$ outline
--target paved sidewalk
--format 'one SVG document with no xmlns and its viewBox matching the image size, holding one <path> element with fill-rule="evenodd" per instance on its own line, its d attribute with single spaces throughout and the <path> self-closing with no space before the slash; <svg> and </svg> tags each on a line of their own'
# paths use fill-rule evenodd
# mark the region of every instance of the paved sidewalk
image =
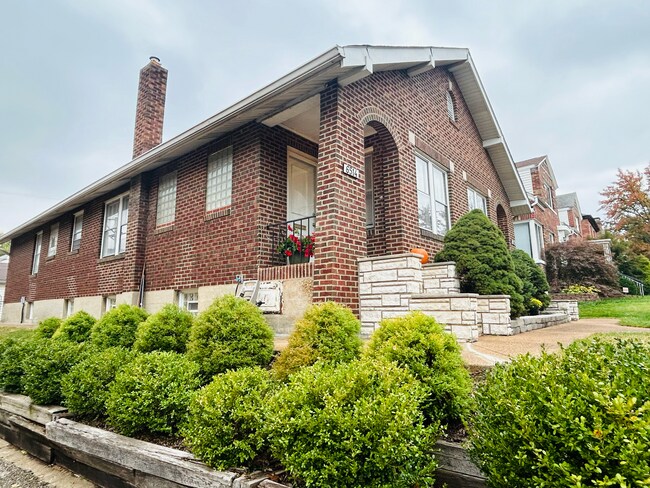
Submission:
<svg viewBox="0 0 650 488">
<path fill-rule="evenodd" d="M 543 346 L 551 353 L 560 349 L 559 344 L 567 345 L 579 339 L 585 338 L 597 333 L 615 332 L 620 333 L 650 333 L 650 328 L 627 327 L 618 325 L 618 319 L 604 318 L 595 318 L 593 319 L 585 319 L 511 336 L 481 336 L 477 342 L 462 344 L 463 352 L 463 357 L 469 366 L 491 366 L 499 362 L 507 361 L 509 357 L 524 353 L 540 354 Z"/>
</svg>

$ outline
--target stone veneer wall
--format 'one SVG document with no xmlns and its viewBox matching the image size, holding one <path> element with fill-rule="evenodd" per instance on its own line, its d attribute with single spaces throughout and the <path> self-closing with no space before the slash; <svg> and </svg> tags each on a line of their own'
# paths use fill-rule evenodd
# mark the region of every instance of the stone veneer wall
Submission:
<svg viewBox="0 0 650 488">
<path fill-rule="evenodd" d="M 482 334 L 493 335 L 512 335 L 515 333 L 512 328 L 510 314 L 511 310 L 510 303 L 510 297 L 507 295 L 485 295 L 479 297 L 477 303 L 477 308 L 478 322 L 482 325 Z"/>
<path fill-rule="evenodd" d="M 446 295 L 456 293 L 460 293 L 460 281 L 456 276 L 456 264 L 453 262 L 443 262 L 439 263 L 428 263 L 422 266 L 423 284 L 423 291 L 425 294 L 440 295 Z"/>
<path fill-rule="evenodd" d="M 549 305 L 546 310 L 546 312 L 555 313 L 563 313 L 569 316 L 571 321 L 575 321 L 579 320 L 579 313 L 578 302 L 574 299 L 552 299 Z"/>
</svg>

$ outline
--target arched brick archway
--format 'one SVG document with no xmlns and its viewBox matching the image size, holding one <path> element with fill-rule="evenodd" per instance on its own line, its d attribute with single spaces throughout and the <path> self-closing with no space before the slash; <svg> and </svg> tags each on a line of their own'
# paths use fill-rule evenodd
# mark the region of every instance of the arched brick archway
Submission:
<svg viewBox="0 0 650 488">
<path fill-rule="evenodd" d="M 496 208 L 497 224 L 504 236 L 509 247 L 512 242 L 512 236 L 510 235 L 510 231 L 509 220 L 506 212 L 502 205 L 498 204 Z"/>
</svg>

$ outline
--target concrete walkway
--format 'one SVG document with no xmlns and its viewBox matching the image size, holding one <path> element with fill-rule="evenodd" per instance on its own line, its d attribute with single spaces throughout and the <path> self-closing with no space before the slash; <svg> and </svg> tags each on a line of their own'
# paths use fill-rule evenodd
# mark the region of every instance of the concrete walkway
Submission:
<svg viewBox="0 0 650 488">
<path fill-rule="evenodd" d="M 513 356 L 528 353 L 539 355 L 543 345 L 549 353 L 559 350 L 561 344 L 565 346 L 579 339 L 585 338 L 598 333 L 645 333 L 650 334 L 650 328 L 627 327 L 618 325 L 618 319 L 604 318 L 594 318 L 592 319 L 585 319 L 511 336 L 480 336 L 477 342 L 462 344 L 464 360 L 471 366 L 492 366 L 497 363 L 506 361 Z"/>
</svg>

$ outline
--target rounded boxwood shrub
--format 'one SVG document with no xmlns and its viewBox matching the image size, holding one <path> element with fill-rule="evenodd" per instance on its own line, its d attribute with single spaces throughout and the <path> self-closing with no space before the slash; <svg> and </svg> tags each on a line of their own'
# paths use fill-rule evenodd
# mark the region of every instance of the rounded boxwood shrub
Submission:
<svg viewBox="0 0 650 488">
<path fill-rule="evenodd" d="M 522 282 L 523 285 L 522 290 L 523 302 L 526 313 L 531 314 L 536 314 L 550 305 L 549 286 L 545 273 L 528 254 L 521 250 L 516 249 L 511 251 L 515 272 Z M 533 301 L 534 299 L 542 303 L 541 305 Z"/>
<path fill-rule="evenodd" d="M 33 402 L 42 405 L 61 404 L 63 399 L 61 391 L 61 382 L 63 377 L 76 364 L 84 359 L 89 349 L 87 345 L 73 342 L 42 339 L 36 341 L 31 349 L 29 358 L 24 361 L 24 375 L 22 381 L 24 394 L 30 396 Z"/>
<path fill-rule="evenodd" d="M 173 434 L 177 432 L 179 424 L 186 420 L 190 399 L 194 391 L 200 387 L 199 366 L 179 353 L 156 351 L 139 355 L 119 372 L 110 387 L 106 405 L 108 422 L 125 435 L 144 433 Z"/>
<path fill-rule="evenodd" d="M 72 367 L 68 373 L 62 378 L 61 388 L 65 406 L 74 413 L 91 416 L 103 416 L 106 412 L 105 404 L 108 396 L 108 389 L 119 371 L 134 359 L 135 353 L 123 348 L 109 348 L 102 351 L 88 354 L 87 358 Z"/>
<path fill-rule="evenodd" d="M 264 407 L 267 397 L 274 390 L 274 383 L 271 379 L 269 371 L 257 367 L 240 369 L 215 376 L 214 380 L 195 394 L 191 400 L 188 422 L 181 431 L 186 443 L 197 457 L 209 465 L 217 469 L 250 465 L 258 456 L 267 450 L 267 442 L 263 433 L 264 421 Z"/>
<path fill-rule="evenodd" d="M 435 440 L 439 432 L 439 425 L 425 426 L 420 406 L 426 395 L 424 388 L 408 371 L 391 362 L 365 359 L 338 364 L 320 362 L 312 366 L 303 368 L 289 377 L 289 382 L 270 398 L 267 404 L 267 429 L 272 452 L 292 475 L 298 477 L 308 487 L 387 487 L 432 486 L 436 461 L 433 453 Z"/>
<path fill-rule="evenodd" d="M 65 320 L 52 336 L 53 339 L 70 341 L 79 343 L 84 342 L 90 338 L 91 330 L 96 321 L 94 317 L 82 310 L 82 311 L 77 312 Z"/>
<path fill-rule="evenodd" d="M 146 311 L 138 307 L 122 304 L 107 312 L 94 326 L 91 333 L 91 341 L 97 348 L 104 349 L 111 347 L 118 347 L 131 348 L 135 340 L 135 334 L 139 324 L 145 321 L 148 315 Z"/>
<path fill-rule="evenodd" d="M 628 486 L 646 486 L 650 477 L 650 345 L 636 340 L 612 340 L 592 339 L 575 343 L 556 355 L 543 353 L 541 357 L 520 356 L 507 365 L 497 365 L 476 392 L 477 409 L 471 436 L 471 454 L 493 487 Z"/>
<path fill-rule="evenodd" d="M 248 301 L 231 295 L 226 295 L 215 300 L 210 307 L 198 316 L 191 329 L 187 352 L 188 356 L 199 364 L 206 379 L 228 370 L 251 366 L 266 366 L 270 362 L 273 351 L 273 331 L 266 322 L 260 310 Z"/>
<path fill-rule="evenodd" d="M 150 352 L 155 350 L 172 351 L 181 353 L 185 352 L 191 326 L 193 321 L 193 317 L 191 313 L 173 304 L 167 304 L 158 312 L 150 316 L 138 326 L 136 333 L 136 338 L 133 347 L 137 352 Z"/>
<path fill-rule="evenodd" d="M 25 364 L 31 357 L 40 340 L 29 338 L 8 338 L 0 343 L 0 390 L 9 393 L 23 393 L 23 379 L 25 371 Z"/>
<path fill-rule="evenodd" d="M 432 318 L 418 312 L 414 312 L 404 317 L 384 320 L 373 334 L 364 353 L 367 357 L 388 359 L 407 369 L 426 387 L 427 397 L 422 407 L 428 420 L 445 422 L 462 419 L 469 410 L 472 385 L 469 373 L 462 360 L 460 347 L 454 336 L 444 331 L 443 327 Z"/>
<path fill-rule="evenodd" d="M 435 257 L 436 262 L 454 261 L 460 279 L 461 291 L 465 293 L 477 293 L 483 295 L 510 295 L 511 313 L 512 318 L 520 316 L 524 311 L 521 280 L 515 274 L 513 261 L 503 234 L 488 218 L 481 210 L 475 209 L 461 217 L 444 236 L 444 247 Z"/>
<path fill-rule="evenodd" d="M 314 364 L 320 360 L 335 362 L 348 362 L 358 357 L 361 349 L 360 328 L 360 323 L 349 308 L 334 302 L 328 302 L 311 306 L 305 313 L 304 317 L 295 324 L 295 328 L 289 338 L 288 345 L 273 363 L 273 371 L 277 378 L 283 379 L 302 367 Z"/>
<path fill-rule="evenodd" d="M 38 326 L 35 330 L 36 337 L 41 338 L 51 338 L 57 330 L 61 325 L 63 321 L 57 317 L 50 317 L 41 321 Z"/>
</svg>

